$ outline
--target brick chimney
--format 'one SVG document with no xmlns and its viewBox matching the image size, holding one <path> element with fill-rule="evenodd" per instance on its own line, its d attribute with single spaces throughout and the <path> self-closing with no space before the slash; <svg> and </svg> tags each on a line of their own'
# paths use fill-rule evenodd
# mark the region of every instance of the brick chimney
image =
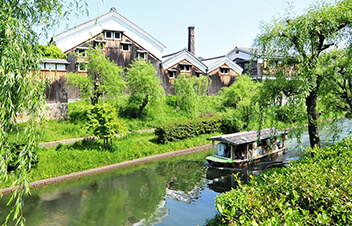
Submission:
<svg viewBox="0 0 352 226">
<path fill-rule="evenodd" d="M 194 56 L 195 54 L 195 38 L 194 31 L 195 27 L 194 26 L 190 26 L 189 28 L 188 26 L 188 51 L 192 53 Z"/>
</svg>

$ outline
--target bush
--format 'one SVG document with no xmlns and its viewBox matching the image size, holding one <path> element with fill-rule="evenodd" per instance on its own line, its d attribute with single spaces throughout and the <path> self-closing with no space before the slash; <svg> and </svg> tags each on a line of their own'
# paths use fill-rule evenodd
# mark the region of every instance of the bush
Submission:
<svg viewBox="0 0 352 226">
<path fill-rule="evenodd" d="M 207 134 L 216 132 L 221 130 L 222 122 L 222 118 L 217 116 L 216 117 L 202 118 L 191 120 L 179 121 L 181 122 L 166 123 L 157 127 L 155 131 L 155 135 L 157 136 L 157 141 L 160 143 L 165 143 L 169 141 L 175 141 L 197 136 L 201 134 Z"/>
<path fill-rule="evenodd" d="M 93 134 L 99 138 L 104 138 L 104 147 L 105 145 L 105 141 L 111 140 L 112 145 L 112 137 L 118 134 L 120 135 L 127 132 L 127 129 L 123 121 L 120 120 L 117 116 L 117 112 L 115 108 L 108 104 L 97 104 L 91 108 L 87 115 L 88 117 L 88 121 L 87 125 L 89 129 L 93 132 Z"/>
<path fill-rule="evenodd" d="M 84 123 L 88 120 L 88 116 L 87 115 L 90 111 L 92 107 L 89 102 L 83 101 L 76 101 L 78 102 L 71 103 L 68 105 L 69 109 L 69 114 L 71 122 L 77 124 L 82 124 L 82 122 Z"/>
<path fill-rule="evenodd" d="M 5 156 L 7 167 L 7 172 L 17 171 L 16 170 L 19 166 L 18 157 L 24 149 L 26 146 L 25 140 L 21 134 L 20 136 L 16 137 L 12 137 L 9 141 L 9 148 L 10 150 L 9 155 Z M 38 162 L 38 157 L 36 153 L 37 152 L 31 152 L 32 155 L 26 154 L 25 158 L 29 159 L 26 164 L 26 170 L 30 170 L 36 166 Z"/>
<path fill-rule="evenodd" d="M 269 172 L 263 174 L 253 180 L 247 185 L 240 184 L 238 188 L 217 197 L 216 200 L 218 210 L 227 218 L 228 223 L 248 225 L 316 225 L 320 224 L 329 225 L 347 225 L 352 223 L 352 138 L 348 138 L 338 143 L 331 147 L 320 149 L 311 149 L 299 160 L 289 167 L 280 169 L 275 169 Z"/>
</svg>

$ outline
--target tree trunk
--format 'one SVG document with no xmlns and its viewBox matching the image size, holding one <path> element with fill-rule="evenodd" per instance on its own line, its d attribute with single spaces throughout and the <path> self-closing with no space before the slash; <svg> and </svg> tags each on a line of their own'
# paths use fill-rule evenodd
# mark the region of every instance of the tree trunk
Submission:
<svg viewBox="0 0 352 226">
<path fill-rule="evenodd" d="M 147 105 L 149 100 L 149 96 L 147 94 L 146 96 L 143 103 L 142 104 L 139 109 L 139 113 L 138 117 L 141 118 L 143 110 L 146 106 Z"/>
<path fill-rule="evenodd" d="M 310 144 L 312 148 L 316 146 L 319 147 L 320 147 L 320 141 L 318 129 L 318 114 L 316 110 L 317 98 L 317 92 L 315 88 L 313 91 L 311 91 L 308 97 L 306 97 L 307 114 L 308 118 L 308 129 L 310 141 Z"/>
<path fill-rule="evenodd" d="M 98 102 L 99 98 L 102 93 L 100 91 L 100 78 L 99 74 L 95 73 L 95 79 L 93 95 L 91 98 L 91 102 L 94 107 L 95 105 L 99 103 Z"/>
</svg>

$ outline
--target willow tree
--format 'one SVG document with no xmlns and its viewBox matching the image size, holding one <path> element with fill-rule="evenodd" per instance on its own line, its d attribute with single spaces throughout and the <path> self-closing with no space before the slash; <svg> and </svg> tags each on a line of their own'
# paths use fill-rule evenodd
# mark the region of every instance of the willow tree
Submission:
<svg viewBox="0 0 352 226">
<path fill-rule="evenodd" d="M 194 76 L 187 77 L 185 74 L 180 74 L 174 82 L 173 87 L 176 96 L 177 106 L 175 110 L 181 109 L 188 113 L 192 117 L 194 117 L 198 111 L 198 105 L 201 96 L 206 95 L 210 86 L 210 81 L 207 76 L 200 75 L 200 77 L 198 78 Z"/>
<path fill-rule="evenodd" d="M 255 100 L 259 89 L 261 84 L 256 82 L 246 74 L 243 74 L 236 78 L 236 79 L 232 85 L 228 87 L 224 87 L 220 90 L 219 95 L 221 100 L 221 104 L 220 109 L 225 117 L 224 118 L 225 123 L 227 126 L 228 132 L 236 132 L 241 131 L 245 129 L 251 129 L 250 123 L 255 122 L 256 115 L 258 115 L 258 107 Z"/>
<path fill-rule="evenodd" d="M 72 73 L 72 72 L 67 75 L 68 83 L 71 85 L 76 87 L 80 90 L 81 98 L 86 98 L 90 100 L 92 105 L 97 105 L 100 97 L 104 95 L 105 96 L 111 98 L 118 96 L 121 93 L 125 86 L 125 83 L 123 79 L 123 69 L 119 66 L 105 57 L 101 52 L 101 50 L 90 48 L 89 47 L 86 60 L 88 61 L 86 65 L 88 75 L 80 73 Z"/>
<path fill-rule="evenodd" d="M 14 223 L 23 224 L 22 208 L 25 194 L 29 192 L 29 183 L 27 175 L 32 167 L 31 163 L 34 157 L 33 153 L 38 147 L 40 122 L 43 115 L 44 97 L 44 84 L 39 78 L 38 60 L 42 57 L 38 48 L 38 38 L 46 34 L 47 30 L 57 23 L 59 19 L 67 15 L 67 11 L 64 10 L 64 1 L 54 0 L 20 0 L 4 0 L 0 2 L 0 124 L 0 183 L 1 187 L 7 186 L 11 180 L 11 186 L 18 186 L 12 196 L 11 200 L 8 204 L 12 206 L 5 223 L 5 225 L 12 215 Z M 18 153 L 15 170 L 10 174 L 8 173 L 7 164 L 14 160 L 9 158 L 13 152 Z M 28 116 L 26 129 L 21 132 L 17 126 L 17 119 L 22 116 Z M 18 150 L 13 150 L 13 140 L 20 140 L 24 145 L 16 146 Z M 70 11 L 72 9 L 65 8 Z"/>
<path fill-rule="evenodd" d="M 128 69 L 126 77 L 127 80 L 128 90 L 130 93 L 129 103 L 133 105 L 137 105 L 139 109 L 138 110 L 138 118 L 141 118 L 145 108 L 149 105 L 156 108 L 161 106 L 164 98 L 164 91 L 161 85 L 161 81 L 159 77 L 156 77 L 157 73 L 154 67 L 150 62 L 146 63 L 145 61 L 134 60 Z"/>
<path fill-rule="evenodd" d="M 327 82 L 322 82 L 322 88 L 321 92 L 322 96 L 322 102 L 332 111 L 344 114 L 348 118 L 352 118 L 352 47 L 349 46 L 346 48 L 332 51 L 324 55 L 320 63 L 323 76 L 329 78 Z"/>
<path fill-rule="evenodd" d="M 276 20 L 271 23 L 262 26 L 263 32 L 256 38 L 255 47 L 261 50 L 263 55 L 267 63 L 268 71 L 273 75 L 280 78 L 273 81 L 267 81 L 273 85 L 265 86 L 272 94 L 271 104 L 277 103 L 279 98 L 283 93 L 287 97 L 292 99 L 296 96 L 296 101 L 303 99 L 305 104 L 308 123 L 308 129 L 311 147 L 320 146 L 320 141 L 318 129 L 318 119 L 317 104 L 322 81 L 329 78 L 324 76 L 319 70 L 318 64 L 322 54 L 337 46 L 342 41 L 350 38 L 352 15 L 352 0 L 340 1 L 333 5 L 327 4 L 313 4 L 303 15 L 293 18 L 288 17 L 283 20 Z M 290 103 L 295 105 L 295 100 Z M 280 89 L 272 89 L 276 87 Z"/>
</svg>

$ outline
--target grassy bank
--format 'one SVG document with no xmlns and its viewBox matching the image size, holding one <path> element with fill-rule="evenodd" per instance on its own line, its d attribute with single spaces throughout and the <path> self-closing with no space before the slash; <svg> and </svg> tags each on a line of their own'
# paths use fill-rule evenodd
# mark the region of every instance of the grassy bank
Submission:
<svg viewBox="0 0 352 226">
<path fill-rule="evenodd" d="M 116 100 L 104 100 L 106 102 L 115 107 L 118 113 L 118 117 L 126 124 L 129 131 L 135 131 L 145 129 L 155 128 L 157 125 L 168 122 L 180 121 L 197 117 L 199 115 L 203 112 L 217 112 L 220 103 L 217 96 L 202 96 L 198 104 L 200 109 L 197 114 L 192 116 L 181 110 L 175 111 L 177 107 L 175 96 L 166 96 L 166 99 L 162 106 L 161 105 L 162 110 L 158 112 L 154 112 L 150 109 L 142 118 L 133 117 L 135 110 L 128 108 L 128 96 L 123 96 Z M 42 131 L 41 142 L 47 142 L 67 139 L 92 136 L 92 132 L 88 131 L 85 126 L 84 111 L 90 103 L 82 100 L 68 104 L 70 119 L 54 120 L 46 120 L 43 125 Z M 19 123 L 20 128 L 26 128 L 26 123 Z M 103 102 L 103 99 L 99 101 Z"/>
<path fill-rule="evenodd" d="M 94 168 L 107 165 L 126 161 L 143 157 L 155 155 L 178 150 L 209 144 L 206 138 L 215 135 L 219 135 L 219 133 L 201 135 L 197 137 L 175 142 L 170 142 L 166 144 L 159 144 L 155 142 L 155 137 L 154 133 L 132 133 L 127 136 L 113 139 L 113 145 L 108 149 L 102 149 L 102 141 L 82 141 L 69 145 L 60 145 L 54 148 L 43 148 L 37 151 L 39 160 L 37 166 L 30 172 L 29 177 L 30 181 L 34 181 L 57 176 Z M 1 188 L 7 187 L 11 184 L 11 180 L 5 183 L 1 183 Z"/>
<path fill-rule="evenodd" d="M 288 167 L 269 171 L 252 180 L 248 185 L 241 185 L 237 188 L 231 191 L 221 195 L 216 198 L 218 210 L 222 213 L 228 224 L 239 225 L 350 225 L 352 221 L 352 137 L 345 139 L 331 147 L 310 150 L 299 160 Z"/>
</svg>

